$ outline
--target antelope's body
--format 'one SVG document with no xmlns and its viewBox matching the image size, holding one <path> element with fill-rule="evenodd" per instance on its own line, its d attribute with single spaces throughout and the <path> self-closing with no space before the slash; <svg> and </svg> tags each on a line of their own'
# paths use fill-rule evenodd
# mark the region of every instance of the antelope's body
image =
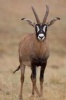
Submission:
<svg viewBox="0 0 66 100">
<path fill-rule="evenodd" d="M 42 96 L 43 94 L 43 88 L 44 74 L 45 68 L 47 64 L 47 60 L 49 56 L 49 49 L 47 37 L 47 31 L 48 27 L 54 23 L 55 21 L 61 19 L 57 17 L 50 21 L 51 22 L 46 23 L 46 20 L 49 12 L 49 8 L 46 4 L 46 11 L 42 24 L 40 21 L 36 12 L 34 8 L 32 6 L 32 10 L 35 16 L 37 23 L 38 24 L 36 24 L 30 20 L 25 18 L 22 18 L 22 20 L 24 20 L 28 22 L 28 24 L 29 24 L 35 28 L 35 33 L 32 33 L 31 35 L 31 33 L 24 36 L 21 41 L 19 45 L 19 60 L 20 64 L 18 68 L 14 71 L 14 73 L 18 70 L 20 69 L 21 71 L 21 85 L 20 96 L 20 100 L 22 100 L 22 98 L 23 84 L 24 80 L 25 66 L 28 65 L 31 67 L 32 75 L 31 73 L 32 87 L 33 85 L 32 90 L 32 95 L 34 95 L 35 90 L 36 92 L 39 96 Z M 39 66 L 40 66 L 40 92 L 39 92 L 37 87 L 36 84 L 36 67 Z"/>
<path fill-rule="evenodd" d="M 39 60 L 39 59 L 44 61 L 45 60 L 48 58 L 49 54 L 49 48 L 48 44 L 47 39 L 43 41 L 41 41 L 41 42 L 36 39 L 35 33 L 30 34 L 26 35 L 25 35 L 19 45 L 19 58 L 20 62 L 21 62 L 26 65 L 30 64 L 28 65 L 31 66 L 31 65 L 32 60 L 36 59 L 34 60 Z"/>
</svg>

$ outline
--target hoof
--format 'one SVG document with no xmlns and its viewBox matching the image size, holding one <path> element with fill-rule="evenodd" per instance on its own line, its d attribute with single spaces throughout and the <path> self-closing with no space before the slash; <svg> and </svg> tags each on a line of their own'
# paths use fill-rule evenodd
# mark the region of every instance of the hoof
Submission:
<svg viewBox="0 0 66 100">
<path fill-rule="evenodd" d="M 35 96 L 36 95 L 30 94 L 28 96 L 29 100 L 34 100 Z"/>
<path fill-rule="evenodd" d="M 19 100 L 23 100 L 22 96 L 20 94 L 19 99 Z"/>
<path fill-rule="evenodd" d="M 40 99 L 41 100 L 45 100 L 43 94 L 40 93 L 39 97 Z"/>
<path fill-rule="evenodd" d="M 43 93 L 42 91 L 39 95 L 39 97 L 43 97 Z"/>
</svg>

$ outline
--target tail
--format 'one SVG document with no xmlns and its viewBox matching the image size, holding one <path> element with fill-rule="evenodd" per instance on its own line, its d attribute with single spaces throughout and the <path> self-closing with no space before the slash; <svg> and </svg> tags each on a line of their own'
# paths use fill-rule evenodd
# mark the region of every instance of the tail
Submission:
<svg viewBox="0 0 66 100">
<path fill-rule="evenodd" d="M 20 64 L 15 71 L 12 73 L 14 73 L 20 69 Z"/>
</svg>

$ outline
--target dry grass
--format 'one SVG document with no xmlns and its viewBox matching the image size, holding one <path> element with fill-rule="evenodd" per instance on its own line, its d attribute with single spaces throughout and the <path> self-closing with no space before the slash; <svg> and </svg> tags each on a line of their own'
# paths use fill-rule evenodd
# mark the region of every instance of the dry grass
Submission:
<svg viewBox="0 0 66 100">
<path fill-rule="evenodd" d="M 19 65 L 18 58 L 18 45 L 21 38 L 24 34 L 25 33 L 34 32 L 33 28 L 25 23 L 26 22 L 21 22 L 20 18 L 21 19 L 23 17 L 31 18 L 31 19 L 35 20 L 33 15 L 31 9 L 30 10 L 31 5 L 34 5 L 41 19 L 42 19 L 44 15 L 43 12 L 45 12 L 45 5 L 48 4 L 50 8 L 50 12 L 48 20 L 56 16 L 60 17 L 61 19 L 61 21 L 56 22 L 48 31 L 48 36 L 50 47 L 50 57 L 48 61 L 48 64 L 46 68 L 45 74 L 44 91 L 44 97 L 42 98 L 40 98 L 36 96 L 32 99 L 30 97 L 31 93 L 31 89 L 32 85 L 31 83 L 30 76 L 31 72 L 29 67 L 26 68 L 25 79 L 24 87 L 24 91 L 23 96 L 24 94 L 24 100 L 62 100 L 66 100 L 66 1 L 64 0 L 59 2 L 59 0 L 54 0 L 56 1 L 51 0 L 47 1 L 43 0 L 40 1 L 36 0 L 15 0 L 0 0 L 0 100 L 19 100 L 18 97 L 20 89 L 20 72 L 17 72 L 14 76 L 12 73 L 15 68 Z M 38 88 L 39 86 L 39 68 L 37 78 L 38 78 L 37 82 Z"/>
</svg>

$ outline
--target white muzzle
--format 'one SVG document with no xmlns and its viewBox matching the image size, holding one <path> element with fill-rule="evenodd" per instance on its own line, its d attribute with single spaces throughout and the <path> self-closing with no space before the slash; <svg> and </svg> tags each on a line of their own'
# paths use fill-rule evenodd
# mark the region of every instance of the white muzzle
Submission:
<svg viewBox="0 0 66 100">
<path fill-rule="evenodd" d="M 44 40 L 45 38 L 44 34 L 39 34 L 38 37 L 39 40 Z"/>
</svg>

